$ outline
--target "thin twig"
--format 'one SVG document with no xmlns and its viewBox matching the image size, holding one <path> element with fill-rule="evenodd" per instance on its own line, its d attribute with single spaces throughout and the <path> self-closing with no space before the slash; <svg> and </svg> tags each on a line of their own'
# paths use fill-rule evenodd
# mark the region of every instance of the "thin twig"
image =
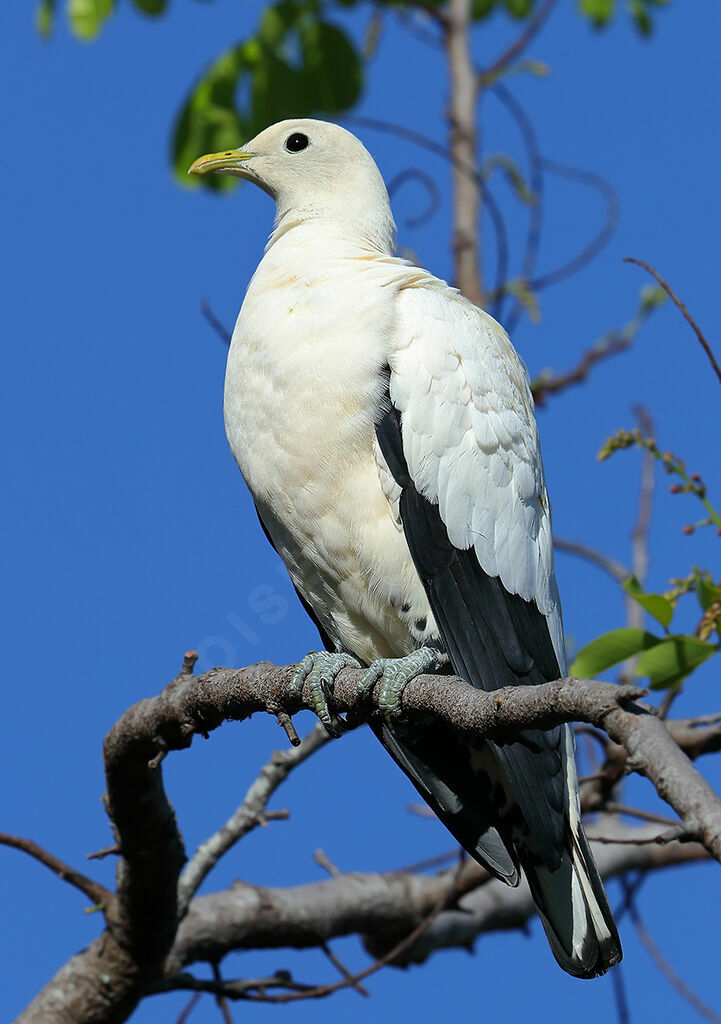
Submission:
<svg viewBox="0 0 721 1024">
<path fill-rule="evenodd" d="M 218 318 L 213 311 L 207 299 L 203 299 L 201 303 L 201 312 L 204 317 L 211 327 L 226 345 L 230 345 L 232 338 L 232 334 Z"/>
<path fill-rule="evenodd" d="M 625 257 L 624 261 L 640 266 L 653 276 L 659 284 L 669 296 L 694 331 L 700 343 L 706 354 L 717 377 L 721 383 L 721 369 L 708 343 L 699 326 L 691 316 L 686 306 L 676 295 L 669 285 L 651 265 L 642 260 L 630 257 Z"/>
<path fill-rule="evenodd" d="M 336 968 L 342 976 L 348 980 L 351 987 L 364 997 L 369 997 L 369 992 L 365 987 L 354 979 L 352 974 L 331 949 L 328 944 L 324 942 L 320 947 L 330 961 Z"/>
<path fill-rule="evenodd" d="M 249 788 L 240 806 L 220 829 L 201 844 L 181 874 L 178 885 L 178 900 L 180 917 L 184 914 L 193 896 L 203 881 L 224 854 L 240 839 L 255 828 L 270 820 L 288 817 L 288 812 L 268 812 L 266 808 L 268 801 L 292 770 L 331 740 L 322 725 L 318 724 L 303 740 L 299 745 L 282 752 L 276 752 L 268 763 L 262 768 L 258 777 Z"/>
<path fill-rule="evenodd" d="M 646 811 L 616 802 L 609 802 L 604 806 L 604 811 L 633 817 L 653 823 L 663 824 L 669 827 L 675 827 L 679 823 L 668 817 Z"/>
<path fill-rule="evenodd" d="M 630 1024 L 631 1019 L 630 1014 L 622 965 L 618 964 L 610 973 L 613 989 L 618 1020 L 618 1024 Z"/>
<path fill-rule="evenodd" d="M 607 556 L 593 548 L 582 543 L 554 536 L 553 541 L 555 548 L 560 551 L 577 556 L 597 566 L 618 582 L 622 582 L 631 575 L 630 570 L 620 562 Z"/>
<path fill-rule="evenodd" d="M 19 850 L 26 853 L 44 865 L 60 878 L 65 881 L 86 895 L 94 905 L 107 909 L 112 905 L 115 899 L 114 894 L 99 883 L 76 870 L 32 840 L 5 833 L 0 833 L 0 845 L 5 845 Z"/>
<path fill-rule="evenodd" d="M 616 193 L 608 181 L 598 174 L 569 166 L 547 158 L 542 158 L 543 169 L 549 173 L 575 181 L 593 188 L 602 196 L 606 204 L 606 215 L 603 225 L 593 240 L 574 258 L 527 283 L 531 291 L 539 291 L 575 274 L 593 260 L 610 240 L 615 231 L 619 214 L 619 203 Z"/>
<path fill-rule="evenodd" d="M 688 838 L 688 834 L 682 825 L 674 825 L 672 828 L 656 836 L 643 838 L 627 838 L 589 834 L 588 837 L 591 841 L 602 844 L 625 845 L 636 846 L 657 844 L 655 845 L 665 845 L 671 842 L 679 841 L 683 841 Z"/>
<path fill-rule="evenodd" d="M 528 206 L 528 224 L 525 247 L 519 277 L 521 282 L 527 282 L 534 272 L 539 251 L 543 218 L 544 179 L 539 145 L 533 124 L 525 109 L 509 89 L 498 81 L 492 88 L 492 92 L 505 108 L 517 125 L 526 150 L 529 168 L 529 187 L 535 201 Z M 506 279 L 505 268 L 502 275 L 498 271 L 495 291 L 493 315 L 498 319 L 502 318 L 507 332 L 512 336 L 521 314 L 523 305 L 517 295 L 507 316 L 503 316 L 502 305 L 505 292 L 503 285 Z"/>
<path fill-rule="evenodd" d="M 380 119 L 359 115 L 345 114 L 343 120 L 352 125 L 392 135 L 410 142 L 434 154 L 451 165 L 454 170 L 474 183 L 475 188 L 483 195 L 485 208 L 491 218 L 496 236 L 497 260 L 495 280 L 492 295 L 499 296 L 503 294 L 503 285 L 507 275 L 508 259 L 508 239 L 504 220 L 499 207 L 476 165 L 475 160 L 470 164 L 461 159 L 454 151 L 449 152 L 444 146 L 433 139 L 405 126 Z"/>
<path fill-rule="evenodd" d="M 275 975 L 262 978 L 225 980 L 221 981 L 197 978 L 186 972 L 177 974 L 170 978 L 154 982 L 148 988 L 147 995 L 156 995 L 174 991 L 191 991 L 199 995 L 205 993 L 213 995 L 220 995 L 227 999 L 238 1000 L 269 1001 L 265 997 L 248 994 L 253 992 L 264 993 L 269 989 L 278 988 L 300 992 L 309 991 L 317 987 L 312 985 L 294 981 L 289 971 L 277 971 Z"/>
<path fill-rule="evenodd" d="M 225 996 L 220 992 L 215 993 L 215 1000 L 225 1024 L 233 1024 L 232 1016 Z M 218 963 L 214 961 L 211 965 L 214 979 L 219 986 L 223 986 L 223 980 Z"/>
<path fill-rule="evenodd" d="M 700 998 L 682 979 L 661 952 L 642 920 L 635 904 L 632 900 L 628 908 L 629 914 L 639 939 L 663 975 L 676 990 L 700 1015 L 713 1024 L 721 1024 L 721 1017 L 717 1014 L 706 1004 Z"/>
<path fill-rule="evenodd" d="M 193 1010 L 201 998 L 202 992 L 195 992 L 190 998 L 188 1002 L 179 1015 L 176 1021 L 176 1024 L 186 1024 Z"/>
<path fill-rule="evenodd" d="M 443 28 L 447 28 L 448 18 L 446 12 L 440 7 L 429 0 L 405 0 L 409 7 L 416 8 L 421 10 L 438 23 Z"/>
<path fill-rule="evenodd" d="M 409 181 L 416 180 L 424 187 L 428 195 L 428 204 L 422 212 L 412 217 L 406 217 L 405 226 L 411 230 L 422 226 L 432 218 L 441 206 L 441 191 L 433 177 L 418 167 L 409 167 L 395 175 L 388 185 L 388 194 L 391 201 L 399 189 Z"/>
<path fill-rule="evenodd" d="M 648 534 L 651 521 L 655 474 L 655 458 L 644 448 L 642 459 L 638 513 L 637 521 L 632 533 L 633 556 L 632 561 L 633 572 L 637 580 L 643 585 L 647 574 L 649 561 L 648 548 Z M 642 405 L 636 405 L 635 412 L 638 426 L 643 436 L 651 439 L 655 433 L 654 424 L 650 414 Z M 643 619 L 639 622 L 634 624 L 642 625 Z M 635 601 L 636 607 L 641 608 Z"/>
<path fill-rule="evenodd" d="M 441 867 L 459 857 L 460 846 L 453 849 L 432 857 L 427 858 L 399 868 L 398 871 L 408 872 L 410 874 L 417 874 L 437 867 Z"/>
<path fill-rule="evenodd" d="M 633 342 L 633 337 L 618 331 L 611 331 L 600 341 L 583 353 L 577 364 L 569 370 L 562 373 L 543 372 L 534 379 L 531 385 L 536 405 L 540 406 L 544 404 L 548 396 L 565 390 L 570 386 L 584 383 L 596 364 L 629 349 Z"/>
<path fill-rule="evenodd" d="M 455 892 L 458 877 L 464 865 L 462 860 L 453 875 L 447 890 L 442 892 L 434 907 L 418 925 L 389 951 L 365 969 L 334 984 L 321 986 L 301 992 L 295 992 L 266 997 L 263 1001 L 277 1003 L 294 1002 L 311 998 L 324 998 L 344 988 L 353 987 L 402 955 L 428 928 L 443 909 L 451 902 Z"/>
<path fill-rule="evenodd" d="M 341 873 L 338 867 L 333 863 L 322 849 L 318 848 L 314 852 L 313 858 L 315 863 L 328 873 L 332 877 L 338 877 Z"/>
<path fill-rule="evenodd" d="M 666 691 L 658 707 L 658 716 L 664 721 L 668 716 L 674 703 L 682 691 L 682 685 L 679 684 L 666 690 Z"/>
<path fill-rule="evenodd" d="M 490 83 L 500 74 L 524 51 L 546 22 L 556 4 L 557 0 L 546 0 L 529 20 L 525 28 L 509 47 L 489 66 L 481 71 L 477 77 L 477 88 L 482 89 Z"/>
<path fill-rule="evenodd" d="M 86 860 L 100 860 L 111 855 L 119 855 L 121 852 L 120 847 L 116 844 L 112 845 L 99 850 L 92 853 L 86 854 Z"/>
<path fill-rule="evenodd" d="M 648 570 L 649 559 L 648 546 L 648 536 L 651 520 L 653 496 L 655 480 L 655 457 L 644 447 L 641 458 L 638 513 L 636 522 L 631 532 L 632 572 L 637 581 L 643 586 Z M 626 624 L 629 629 L 643 629 L 646 614 L 645 610 L 629 592 L 626 596 Z M 634 410 L 639 431 L 644 438 L 653 438 L 655 432 L 652 418 L 644 406 L 638 405 Z M 631 683 L 635 679 L 638 656 L 627 660 L 621 672 L 620 680 L 625 683 Z"/>
</svg>

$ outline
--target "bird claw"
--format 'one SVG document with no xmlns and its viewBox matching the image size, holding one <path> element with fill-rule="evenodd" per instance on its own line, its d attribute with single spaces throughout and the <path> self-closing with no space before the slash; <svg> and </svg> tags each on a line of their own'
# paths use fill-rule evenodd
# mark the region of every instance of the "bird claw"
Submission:
<svg viewBox="0 0 721 1024">
<path fill-rule="evenodd" d="M 308 653 L 298 664 L 289 685 L 290 695 L 300 698 L 305 683 L 309 684 L 312 708 L 330 736 L 337 739 L 348 726 L 333 709 L 333 684 L 337 675 L 343 668 L 349 667 L 360 668 L 359 662 L 351 654 L 321 651 Z"/>
<path fill-rule="evenodd" d="M 360 678 L 357 689 L 361 698 L 368 697 L 378 682 L 381 684 L 378 699 L 378 707 L 389 725 L 402 719 L 402 694 L 408 683 L 417 676 L 429 672 L 437 672 L 441 667 L 438 652 L 429 647 L 422 647 L 403 658 L 381 658 L 373 662 Z"/>
</svg>

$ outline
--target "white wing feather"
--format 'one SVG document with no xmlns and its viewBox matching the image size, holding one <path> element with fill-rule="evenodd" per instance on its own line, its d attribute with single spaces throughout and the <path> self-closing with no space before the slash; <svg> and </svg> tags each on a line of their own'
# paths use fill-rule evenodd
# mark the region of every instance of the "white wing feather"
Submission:
<svg viewBox="0 0 721 1024">
<path fill-rule="evenodd" d="M 481 567 L 489 576 L 498 576 L 508 591 L 536 604 L 546 619 L 562 673 L 565 669 L 561 614 L 553 567 L 550 513 L 532 397 L 526 370 L 501 325 L 438 279 L 415 274 L 398 291 L 398 316 L 391 359 L 391 399 L 402 415 L 404 451 L 410 474 L 421 494 L 438 505 L 452 545 L 464 550 L 473 547 Z"/>
</svg>

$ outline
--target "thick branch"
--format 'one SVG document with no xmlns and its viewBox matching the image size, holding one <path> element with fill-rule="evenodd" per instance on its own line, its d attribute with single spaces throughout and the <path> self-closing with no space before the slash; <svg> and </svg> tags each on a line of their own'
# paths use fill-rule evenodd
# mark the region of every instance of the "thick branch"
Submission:
<svg viewBox="0 0 721 1024">
<path fill-rule="evenodd" d="M 721 859 L 721 801 L 675 743 L 664 723 L 643 707 L 631 702 L 641 691 L 601 682 L 570 678 L 532 687 L 505 688 L 489 693 L 477 690 L 455 676 L 421 676 L 409 683 L 402 699 L 406 714 L 434 714 L 461 735 L 507 737 L 521 729 L 532 727 L 549 728 L 564 721 L 585 721 L 596 725 L 627 750 L 627 766 L 649 778 L 659 793 L 676 811 L 690 835 L 696 835 L 716 859 Z M 143 799 L 155 799 L 155 782 L 146 765 L 156 744 L 173 750 L 187 746 L 194 732 L 205 734 L 227 719 L 243 719 L 257 711 L 284 711 L 291 714 L 312 704 L 307 687 L 301 700 L 288 697 L 288 684 L 295 668 L 262 663 L 241 670 L 215 669 L 200 677 L 180 676 L 157 698 L 142 701 L 126 712 L 109 735 L 111 746 L 123 751 L 122 765 L 133 766 L 133 784 L 145 777 L 148 790 Z M 363 712 L 356 688 L 360 670 L 346 669 L 336 679 L 335 698 L 339 711 Z M 125 851 L 123 829 L 119 827 Z"/>
<path fill-rule="evenodd" d="M 277 667 L 267 662 L 239 670 L 215 669 L 197 678 L 192 672 L 195 656 L 187 656 L 181 673 L 158 697 L 141 701 L 123 715 L 106 738 L 107 807 L 113 821 L 121 854 L 115 905 L 106 910 L 107 929 L 100 938 L 66 965 L 20 1018 L 22 1024 L 51 1021 L 120 1024 L 167 967 L 188 958 L 190 945 L 207 955 L 223 945 L 218 936 L 229 911 L 215 917 L 212 932 L 201 934 L 197 909 L 210 905 L 194 900 L 171 955 L 178 920 L 176 890 L 184 853 L 172 810 L 163 790 L 160 763 L 168 751 L 188 747 L 195 733 L 205 735 L 227 720 L 242 720 L 259 711 L 292 714 L 312 703 L 308 686 L 301 695 L 289 696 L 288 684 L 296 666 Z M 641 690 L 574 678 L 532 687 L 507 688 L 490 693 L 476 690 L 457 677 L 424 676 L 409 683 L 403 697 L 404 714 L 436 715 L 461 735 L 507 737 L 528 726 L 546 728 L 561 722 L 579 720 L 595 724 L 626 749 L 628 766 L 647 775 L 682 820 L 686 834 L 700 838 L 712 856 L 721 857 L 721 802 L 673 740 L 665 724 L 633 700 Z M 361 700 L 357 691 L 360 670 L 346 669 L 338 676 L 334 692 L 338 711 L 351 712 L 358 721 L 377 708 L 375 693 Z M 410 888 L 411 923 L 439 897 L 434 880 L 401 876 L 394 883 L 406 902 Z M 368 886 L 376 885 L 378 876 L 358 877 L 354 884 L 359 901 L 347 905 L 346 929 L 365 931 L 363 916 Z M 262 944 L 256 929 L 272 930 L 272 907 L 264 905 L 258 918 L 258 889 L 241 886 L 230 891 L 247 905 L 250 900 L 257 918 L 253 945 Z M 299 923 L 307 944 L 315 944 L 313 929 Z M 342 905 L 327 906 L 338 928 Z M 518 921 L 518 906 L 510 917 Z M 480 870 L 470 863 L 466 871 Z M 503 920 L 509 920 L 505 902 Z M 684 845 L 684 860 L 691 844 Z"/>
<path fill-rule="evenodd" d="M 454 869 L 433 876 L 413 875 L 403 872 L 376 874 L 341 874 L 325 881 L 287 888 L 263 888 L 240 883 L 224 891 L 196 898 L 181 926 L 165 973 L 173 974 L 192 962 L 218 959 L 233 949 L 317 947 L 339 936 L 360 933 L 371 955 L 380 957 L 419 923 L 446 893 Z M 421 960 L 438 948 L 469 945 L 480 932 L 520 928 L 536 911 L 526 883 L 514 890 L 494 880 L 475 862 L 467 861 L 458 882 L 458 906 L 442 912 L 403 957 L 403 963 Z M 633 870 L 648 870 L 708 858 L 704 850 L 696 844 L 669 843 L 665 846 L 650 845 L 595 848 L 602 875 L 607 878 Z M 646 841 L 664 830 L 655 824 L 632 828 L 618 821 L 604 821 L 602 828 L 605 837 Z"/>
</svg>

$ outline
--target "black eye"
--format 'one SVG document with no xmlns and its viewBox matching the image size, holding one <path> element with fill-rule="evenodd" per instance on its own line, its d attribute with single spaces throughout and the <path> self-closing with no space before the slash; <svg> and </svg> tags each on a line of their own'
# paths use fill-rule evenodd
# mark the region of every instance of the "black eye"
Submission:
<svg viewBox="0 0 721 1024">
<path fill-rule="evenodd" d="M 285 143 L 286 149 L 290 152 L 298 152 L 306 148 L 309 144 L 309 140 L 307 136 L 301 133 L 292 133 L 287 139 Z"/>
</svg>

